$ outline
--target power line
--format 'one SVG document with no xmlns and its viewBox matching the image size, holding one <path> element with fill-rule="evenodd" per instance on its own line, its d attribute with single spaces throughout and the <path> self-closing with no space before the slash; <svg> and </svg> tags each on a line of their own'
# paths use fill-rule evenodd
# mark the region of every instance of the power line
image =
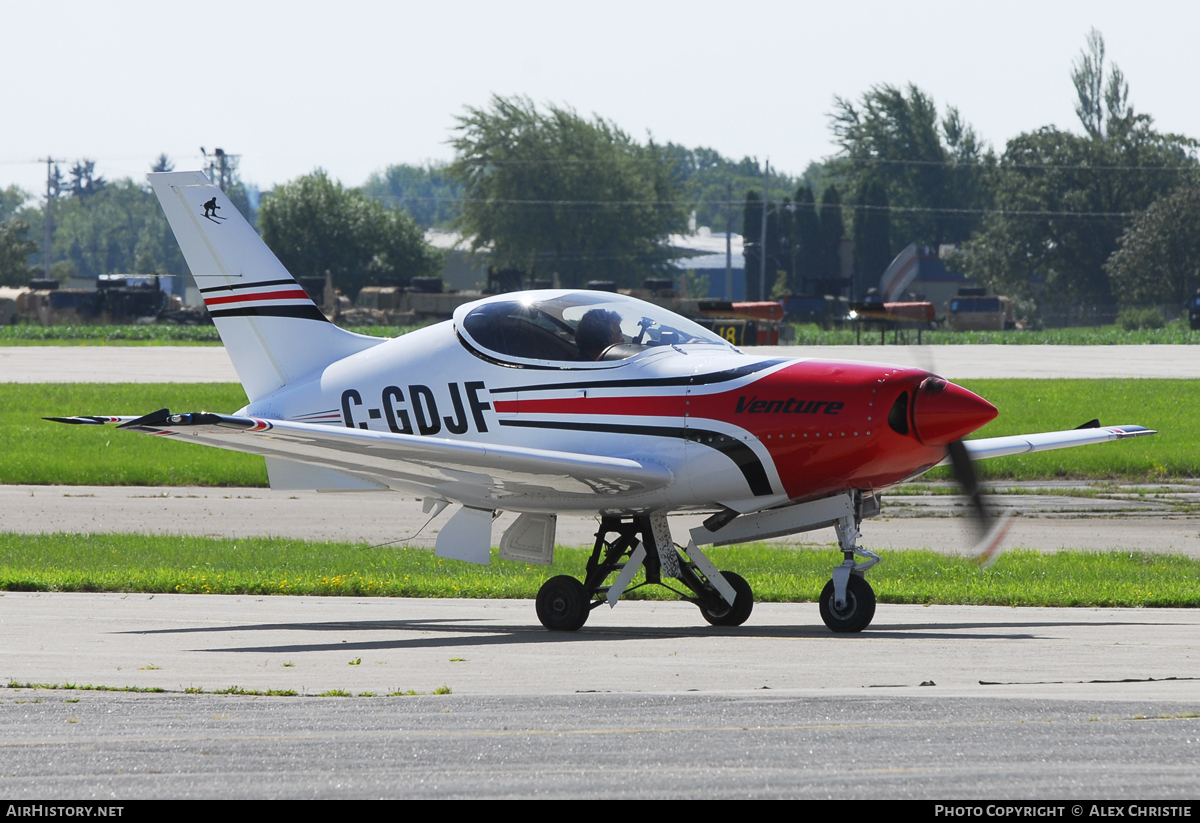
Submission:
<svg viewBox="0 0 1200 823">
<path fill-rule="evenodd" d="M 460 198 L 425 196 L 366 195 L 375 199 L 411 200 L 442 203 L 471 203 L 547 207 L 655 207 L 704 206 L 743 206 L 745 201 L 737 200 L 662 201 L 654 200 L 542 200 L 487 198 Z M 1134 217 L 1140 212 L 1096 212 L 1053 210 L 986 209 L 890 206 L 842 203 L 837 208 L 863 212 L 872 211 L 885 211 L 891 213 L 966 215 L 989 215 L 1047 217 L 1087 217 L 1107 219 Z M 815 209 L 826 208 L 818 205 Z"/>
<path fill-rule="evenodd" d="M 883 158 L 835 158 L 834 162 L 841 161 L 878 165 L 902 165 L 951 167 L 984 171 L 1017 169 L 1022 170 L 1075 170 L 1098 171 L 1200 171 L 1200 165 L 1195 158 L 1187 157 L 1188 162 L 1170 165 L 1122 165 L 1100 164 L 1064 164 L 1044 163 L 1024 164 L 999 162 L 991 167 L 980 162 L 893 159 Z"/>
</svg>

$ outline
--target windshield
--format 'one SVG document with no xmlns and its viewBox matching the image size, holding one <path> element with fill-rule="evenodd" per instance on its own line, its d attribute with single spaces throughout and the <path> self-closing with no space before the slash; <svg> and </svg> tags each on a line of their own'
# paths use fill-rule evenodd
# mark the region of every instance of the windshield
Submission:
<svg viewBox="0 0 1200 823">
<path fill-rule="evenodd" d="M 458 326 L 471 343 L 488 352 L 510 358 L 563 362 L 598 362 L 626 359 L 653 347 L 705 344 L 730 348 L 728 343 L 708 330 L 661 307 L 622 295 L 605 292 L 523 292 L 487 301 L 470 308 Z"/>
</svg>

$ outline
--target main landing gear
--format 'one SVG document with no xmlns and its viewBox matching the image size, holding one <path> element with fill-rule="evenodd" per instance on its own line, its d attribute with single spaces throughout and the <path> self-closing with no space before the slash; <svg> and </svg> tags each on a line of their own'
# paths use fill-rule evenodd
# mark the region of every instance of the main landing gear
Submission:
<svg viewBox="0 0 1200 823">
<path fill-rule="evenodd" d="M 748 619 L 753 607 L 753 593 L 748 583 L 740 576 L 728 571 L 719 572 L 693 542 L 687 548 L 675 546 L 665 516 L 604 516 L 601 521 L 583 582 L 566 575 L 553 577 L 542 586 L 535 601 L 539 621 L 550 631 L 575 631 L 583 626 L 591 610 L 605 603 L 613 607 L 623 594 L 651 584 L 662 585 L 698 606 L 705 621 L 717 626 L 739 626 Z M 645 570 L 644 582 L 630 586 L 636 572 L 643 566 Z M 684 591 L 671 585 L 667 580 L 677 581 Z"/>
</svg>

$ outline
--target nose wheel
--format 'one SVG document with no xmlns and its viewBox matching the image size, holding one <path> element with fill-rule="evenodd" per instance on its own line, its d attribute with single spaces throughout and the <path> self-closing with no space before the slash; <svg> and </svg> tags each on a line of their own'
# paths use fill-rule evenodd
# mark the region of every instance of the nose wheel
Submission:
<svg viewBox="0 0 1200 823">
<path fill-rule="evenodd" d="M 830 580 L 823 589 L 819 601 L 820 614 L 825 624 L 831 631 L 839 633 L 849 633 L 860 632 L 869 625 L 873 618 L 876 606 L 876 596 L 870 584 L 862 577 L 851 574 L 848 579 L 843 603 L 839 606 L 836 600 L 834 580 Z"/>
</svg>

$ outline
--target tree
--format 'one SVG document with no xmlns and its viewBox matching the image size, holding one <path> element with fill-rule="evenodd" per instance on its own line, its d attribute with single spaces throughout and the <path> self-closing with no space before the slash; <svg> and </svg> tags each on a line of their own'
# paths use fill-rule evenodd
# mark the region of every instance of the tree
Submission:
<svg viewBox="0 0 1200 823">
<path fill-rule="evenodd" d="M 29 257 L 38 251 L 37 245 L 28 239 L 29 224 L 19 220 L 10 220 L 0 224 L 0 286 L 9 286 L 18 287 L 25 286 L 29 280 L 36 276 L 36 271 L 29 266 Z"/>
<path fill-rule="evenodd" d="M 846 236 L 840 194 L 835 186 L 831 185 L 822 192 L 819 210 L 821 232 L 821 265 L 822 279 L 829 280 L 841 279 L 841 240 Z"/>
<path fill-rule="evenodd" d="M 749 189 L 762 190 L 762 165 L 756 158 L 744 157 L 739 162 L 723 156 L 713 149 L 703 147 L 691 149 L 669 142 L 664 150 L 672 166 L 673 172 L 682 188 L 686 208 L 696 212 L 697 226 L 709 226 L 715 231 L 724 230 L 732 223 L 731 231 L 748 235 L 741 224 L 742 214 L 739 204 Z M 802 182 L 798 179 L 773 169 L 769 179 L 769 198 L 777 202 L 791 194 Z"/>
<path fill-rule="evenodd" d="M 792 287 L 799 292 L 808 293 L 813 287 L 811 283 L 822 278 L 822 259 L 821 226 L 816 210 L 812 189 L 807 185 L 802 185 L 796 190 L 794 206 L 793 227 L 795 266 L 795 279 Z"/>
<path fill-rule="evenodd" d="M 882 184 L 886 198 L 893 210 L 890 218 L 891 250 L 895 252 L 912 242 L 934 246 L 965 241 L 980 223 L 980 212 L 989 201 L 987 169 L 993 163 L 990 152 L 952 106 L 940 120 L 934 100 L 912 84 L 906 91 L 887 84 L 871 88 L 858 104 L 836 97 L 831 127 L 841 148 L 842 171 L 852 190 L 862 195 L 874 184 Z"/>
<path fill-rule="evenodd" d="M 1119 240 L 1120 247 L 1109 259 L 1105 266 L 1120 302 L 1128 306 L 1146 306 L 1158 304 L 1182 305 L 1200 286 L 1200 208 L 1200 180 L 1194 177 L 1171 194 L 1156 201 L 1137 217 Z"/>
<path fill-rule="evenodd" d="M 1077 110 L 1085 135 L 1075 134 L 1049 126 L 1010 139 L 994 173 L 995 208 L 976 237 L 966 244 L 959 262 L 966 273 L 1009 295 L 1036 299 L 1044 306 L 1113 305 L 1114 296 L 1105 265 L 1134 215 L 1176 187 L 1196 166 L 1193 139 L 1157 132 L 1149 115 L 1136 114 L 1127 101 L 1128 88 L 1115 66 L 1104 82 L 1103 40 L 1094 30 L 1071 76 L 1080 101 Z"/>
<path fill-rule="evenodd" d="M 382 173 L 373 173 L 363 187 L 364 194 L 379 199 L 390 208 L 405 210 L 422 228 L 438 226 L 449 226 L 457 215 L 461 196 L 460 187 L 450 178 L 445 166 L 430 163 L 424 166 L 401 164 L 388 166 Z"/>
<path fill-rule="evenodd" d="M 1104 70 L 1105 48 L 1101 34 L 1094 27 L 1088 34 L 1086 48 L 1074 63 L 1071 78 L 1077 94 L 1075 111 L 1090 138 L 1103 141 L 1106 131 L 1106 113 L 1108 129 L 1112 129 L 1115 124 L 1128 124 L 1133 112 L 1128 108 L 1128 85 L 1121 71 L 1114 62 L 1109 71 L 1107 87 L 1104 82 Z"/>
<path fill-rule="evenodd" d="M 324 276 L 326 271 L 331 272 L 338 287 L 352 297 L 365 285 L 406 283 L 413 277 L 436 277 L 441 270 L 442 255 L 426 243 L 413 220 L 406 213 L 390 209 L 356 189 L 345 189 L 322 170 L 280 186 L 263 200 L 259 211 L 258 224 L 264 241 L 294 276 Z"/>
<path fill-rule="evenodd" d="M 86 195 L 79 196 L 72 193 L 55 201 L 53 207 L 52 257 L 61 271 L 69 271 L 80 277 L 93 278 L 101 274 L 120 273 L 153 273 L 183 275 L 187 269 L 170 228 L 153 194 L 127 178 L 110 182 Z M 32 221 L 35 214 L 40 222 L 42 210 L 25 212 Z"/>
<path fill-rule="evenodd" d="M 687 227 L 679 186 L 663 149 L 651 142 L 642 146 L 610 122 L 598 117 L 588 121 L 570 109 L 548 106 L 541 112 L 527 98 L 494 96 L 488 109 L 470 108 L 459 119 L 452 142 L 456 156 L 448 171 L 465 193 L 458 225 L 471 238 L 474 250 L 489 247 L 497 267 L 533 269 L 546 278 L 556 272 L 565 284 L 580 285 L 591 279 L 610 280 L 636 286 L 644 276 L 672 274 L 663 242 L 669 234 Z"/>
<path fill-rule="evenodd" d="M 29 194 L 15 185 L 11 185 L 4 189 L 0 189 L 0 223 L 4 223 L 15 215 L 31 198 Z"/>
<path fill-rule="evenodd" d="M 761 268 L 762 253 L 761 244 L 762 222 L 762 198 L 757 191 L 750 190 L 745 194 L 742 220 L 744 232 L 744 243 L 743 247 L 745 282 L 745 299 L 750 300 L 756 299 Z"/>
<path fill-rule="evenodd" d="M 861 300 L 869 288 L 878 287 L 880 278 L 894 257 L 891 250 L 889 208 L 886 186 L 880 180 L 874 179 L 867 182 L 864 190 L 860 192 L 854 222 L 854 295 Z"/>
<path fill-rule="evenodd" d="M 104 178 L 95 175 L 95 161 L 84 159 L 75 163 L 69 172 L 70 180 L 70 195 L 82 201 L 104 190 L 107 183 Z"/>
</svg>

